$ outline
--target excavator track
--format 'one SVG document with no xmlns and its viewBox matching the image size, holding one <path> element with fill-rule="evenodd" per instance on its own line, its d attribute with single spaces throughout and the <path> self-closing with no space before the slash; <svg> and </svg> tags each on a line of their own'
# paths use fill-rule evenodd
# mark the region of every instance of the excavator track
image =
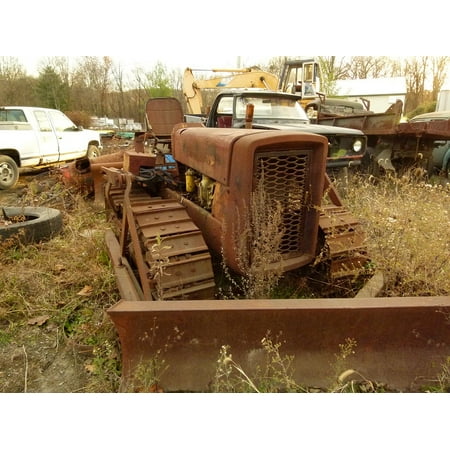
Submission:
<svg viewBox="0 0 450 450">
<path fill-rule="evenodd" d="M 118 218 L 122 220 L 121 231 L 122 249 L 130 255 L 139 277 L 145 300 L 169 300 L 214 298 L 215 283 L 210 253 L 201 232 L 188 215 L 185 208 L 178 201 L 152 196 L 142 188 L 132 188 L 128 193 L 123 186 L 110 188 L 107 194 L 107 200 Z M 129 237 L 124 236 L 128 231 Z"/>
<path fill-rule="evenodd" d="M 325 240 L 324 250 L 318 259 L 329 261 L 330 269 L 330 276 L 332 280 L 358 276 L 361 274 L 364 268 L 370 260 L 365 243 L 365 234 L 360 223 L 345 207 L 333 205 L 327 205 L 322 209 L 319 220 L 319 226 L 324 234 Z"/>
</svg>

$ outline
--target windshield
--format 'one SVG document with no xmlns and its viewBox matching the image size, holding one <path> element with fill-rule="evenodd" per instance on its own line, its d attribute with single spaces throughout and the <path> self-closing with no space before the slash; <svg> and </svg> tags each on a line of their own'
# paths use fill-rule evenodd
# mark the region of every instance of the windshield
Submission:
<svg viewBox="0 0 450 450">
<path fill-rule="evenodd" d="M 77 130 L 77 126 L 65 115 L 61 112 L 56 110 L 52 111 L 51 110 L 50 113 L 51 118 L 56 130 L 60 132 L 65 131 L 75 131 Z"/>
<path fill-rule="evenodd" d="M 269 96 L 247 96 L 243 97 L 237 97 L 236 100 L 235 115 L 236 119 L 245 119 L 247 104 L 254 104 L 254 115 L 253 119 L 255 122 L 262 121 L 268 121 L 282 119 L 283 121 L 308 122 L 308 118 L 305 112 L 299 103 L 295 98 L 286 98 L 279 96 L 267 97 Z"/>
</svg>

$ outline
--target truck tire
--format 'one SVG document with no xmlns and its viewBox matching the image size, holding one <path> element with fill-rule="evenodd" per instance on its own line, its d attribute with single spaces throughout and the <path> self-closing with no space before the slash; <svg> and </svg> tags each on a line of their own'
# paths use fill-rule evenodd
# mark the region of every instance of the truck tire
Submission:
<svg viewBox="0 0 450 450">
<path fill-rule="evenodd" d="M 19 176 L 19 170 L 17 165 L 15 161 L 10 157 L 6 155 L 0 155 L 0 189 L 5 190 L 13 187 L 17 183 Z"/>
<path fill-rule="evenodd" d="M 443 169 L 443 175 L 446 179 L 450 180 L 450 160 L 449 160 Z"/>
<path fill-rule="evenodd" d="M 92 145 L 89 145 L 86 156 L 88 157 L 86 158 L 92 159 L 100 156 L 101 155 L 100 148 L 99 150 L 98 146 L 94 145 L 90 144 Z"/>
<path fill-rule="evenodd" d="M 60 232 L 63 224 L 61 211 L 52 208 L 40 207 L 4 207 L 0 209 L 0 240 L 17 235 L 18 239 L 23 243 L 27 243 L 38 242 L 50 239 Z M 20 221 L 5 224 L 5 216 L 11 219 L 15 218 Z"/>
</svg>

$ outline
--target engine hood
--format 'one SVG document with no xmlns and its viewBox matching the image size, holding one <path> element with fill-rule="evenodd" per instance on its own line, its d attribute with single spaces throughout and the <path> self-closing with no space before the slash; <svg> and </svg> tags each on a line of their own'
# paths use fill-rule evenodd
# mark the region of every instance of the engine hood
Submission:
<svg viewBox="0 0 450 450">
<path fill-rule="evenodd" d="M 302 132 L 313 133 L 321 135 L 349 135 L 362 136 L 365 134 L 360 130 L 358 130 L 349 128 L 332 126 L 313 124 L 302 123 L 298 124 L 269 124 L 271 123 L 258 124 L 256 121 L 253 125 L 253 128 L 273 129 L 280 130 L 288 130 L 290 131 L 297 130 Z"/>
</svg>

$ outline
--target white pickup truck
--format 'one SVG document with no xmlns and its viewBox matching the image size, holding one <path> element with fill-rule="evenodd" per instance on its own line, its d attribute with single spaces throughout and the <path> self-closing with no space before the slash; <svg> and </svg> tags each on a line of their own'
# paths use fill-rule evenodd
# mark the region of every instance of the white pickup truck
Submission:
<svg viewBox="0 0 450 450">
<path fill-rule="evenodd" d="M 40 167 L 84 157 L 93 158 L 99 156 L 102 148 L 100 134 L 92 130 L 86 130 L 76 126 L 65 114 L 58 110 L 36 107 L 0 106 L 0 189 L 9 189 L 15 185 L 19 177 L 19 169 L 24 168 Z"/>
</svg>

